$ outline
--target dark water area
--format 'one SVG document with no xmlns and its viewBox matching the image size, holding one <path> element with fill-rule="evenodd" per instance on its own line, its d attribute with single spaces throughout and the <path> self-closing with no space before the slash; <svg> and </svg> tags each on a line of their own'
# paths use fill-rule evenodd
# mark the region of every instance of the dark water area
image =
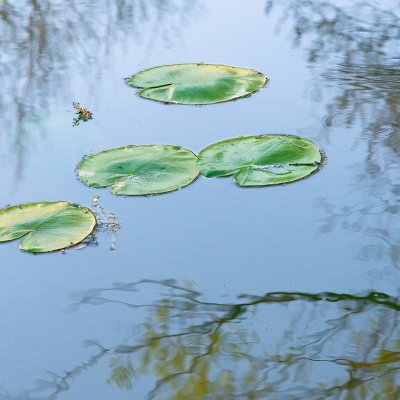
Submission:
<svg viewBox="0 0 400 400">
<path fill-rule="evenodd" d="M 0 245 L 0 400 L 62 399 L 274 399 L 278 400 L 329 399 L 400 399 L 400 67 L 400 1 L 291 1 L 190 0 L 0 1 L 0 205 L 63 200 L 91 207 L 94 195 L 105 212 L 114 212 L 121 226 L 116 232 L 100 228 L 96 242 L 61 252 L 35 256 L 21 252 L 16 241 Z M 306 180 L 278 187 L 242 189 L 230 179 L 199 179 L 187 188 L 158 197 L 115 197 L 106 189 L 88 188 L 76 179 L 75 167 L 84 155 L 130 144 L 177 144 L 196 152 L 217 141 L 233 137 L 268 133 L 293 134 L 314 140 L 327 154 L 327 166 Z M 218 63 L 253 68 L 270 77 L 268 86 L 246 99 L 202 107 L 165 105 L 140 98 L 122 79 L 138 71 L 158 65 L 189 62 Z M 93 119 L 73 127 L 75 101 L 93 112 Z"/>
</svg>

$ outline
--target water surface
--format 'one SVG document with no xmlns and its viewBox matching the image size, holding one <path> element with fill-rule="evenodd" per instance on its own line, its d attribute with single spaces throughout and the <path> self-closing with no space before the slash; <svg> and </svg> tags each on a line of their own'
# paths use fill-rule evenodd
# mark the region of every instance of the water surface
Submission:
<svg viewBox="0 0 400 400">
<path fill-rule="evenodd" d="M 96 194 L 103 209 L 116 214 L 122 227 L 116 234 L 116 250 L 110 250 L 112 238 L 101 230 L 97 235 L 98 244 L 46 255 L 35 256 L 19 252 L 16 241 L 1 245 L 0 291 L 3 299 L 0 306 L 0 399 L 6 399 L 246 399 L 398 399 L 400 395 L 399 301 L 400 121 L 400 75 L 399 71 L 400 7 L 398 1 L 292 1 L 188 0 L 68 2 L 24 0 L 18 3 L 0 2 L 0 111 L 0 179 L 2 204 L 64 200 L 89 206 Z M 183 190 L 161 196 L 130 198 L 112 196 L 108 190 L 89 189 L 76 179 L 74 168 L 85 154 L 130 144 L 178 144 L 197 152 L 214 142 L 236 136 L 269 133 L 297 134 L 314 140 L 327 153 L 327 166 L 309 179 L 285 186 L 256 189 L 237 188 L 231 179 L 200 179 Z M 220 63 L 255 68 L 271 78 L 268 87 L 248 98 L 229 103 L 200 107 L 164 105 L 139 98 L 122 80 L 137 71 L 157 65 L 183 62 Z M 73 100 L 92 110 L 94 119 L 73 128 Z"/>
</svg>

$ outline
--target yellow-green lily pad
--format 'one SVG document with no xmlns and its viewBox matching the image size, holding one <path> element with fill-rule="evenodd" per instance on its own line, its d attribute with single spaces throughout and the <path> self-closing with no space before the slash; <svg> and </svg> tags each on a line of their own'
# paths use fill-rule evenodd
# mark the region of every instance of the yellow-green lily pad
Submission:
<svg viewBox="0 0 400 400">
<path fill-rule="evenodd" d="M 126 79 L 126 83 L 130 86 L 141 89 L 138 93 L 141 97 L 161 102 L 192 105 L 203 105 L 223 102 L 236 99 L 247 96 L 265 86 L 268 80 L 266 76 L 254 70 L 245 68 L 214 64 L 190 63 L 186 64 L 175 64 L 156 67 L 142 71 Z"/>
<path fill-rule="evenodd" d="M 49 252 L 66 248 L 78 244 L 91 234 L 96 225 L 96 219 L 92 212 L 87 208 L 78 206 L 64 201 L 60 202 L 42 202 L 17 205 L 0 210 L 0 242 L 4 242 L 13 240 L 24 237 L 20 244 L 20 248 L 24 251 L 35 253 Z"/>
</svg>

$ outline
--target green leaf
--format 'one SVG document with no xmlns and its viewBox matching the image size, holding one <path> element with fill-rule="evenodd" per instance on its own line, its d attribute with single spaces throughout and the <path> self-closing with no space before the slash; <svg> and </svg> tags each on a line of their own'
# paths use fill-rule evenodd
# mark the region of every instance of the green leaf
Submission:
<svg viewBox="0 0 400 400">
<path fill-rule="evenodd" d="M 244 68 L 221 65 L 191 63 L 193 64 L 179 64 L 160 66 L 142 71 L 132 76 L 125 81 L 130 86 L 143 89 L 137 93 L 142 97 L 161 102 L 182 104 L 201 105 L 223 102 L 247 96 L 265 86 L 268 80 L 264 75 L 256 71 Z"/>
<path fill-rule="evenodd" d="M 198 176 L 199 172 L 196 162 L 197 158 L 191 151 L 177 146 L 169 145 L 144 145 L 140 146 L 130 146 L 108 150 L 98 153 L 83 160 L 78 167 L 78 175 L 81 181 L 92 187 L 105 187 L 110 186 L 113 193 L 119 195 L 143 195 L 164 193 L 176 190 L 189 184 Z"/>
<path fill-rule="evenodd" d="M 236 138 L 223 141 L 214 144 L 201 151 L 198 157 L 198 165 L 201 173 L 207 177 L 219 177 L 233 175 L 236 183 L 241 186 L 261 186 L 281 184 L 304 178 L 320 168 L 322 158 L 320 150 L 310 141 L 296 136 L 280 135 L 265 135 L 263 136 L 252 136 Z"/>
<path fill-rule="evenodd" d="M 33 253 L 49 252 L 66 248 L 74 245 L 85 239 L 93 230 L 96 225 L 96 220 L 94 215 L 89 209 L 68 203 L 64 201 L 62 202 L 43 202 L 19 205 L 10 207 L 0 210 L 0 242 L 4 242 L 14 240 L 26 236 L 20 243 L 20 248 L 25 251 Z"/>
</svg>

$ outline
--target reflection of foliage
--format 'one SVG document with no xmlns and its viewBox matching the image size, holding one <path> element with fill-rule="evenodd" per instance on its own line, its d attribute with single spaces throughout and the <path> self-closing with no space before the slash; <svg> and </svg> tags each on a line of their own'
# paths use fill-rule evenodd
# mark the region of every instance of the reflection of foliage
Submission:
<svg viewBox="0 0 400 400">
<path fill-rule="evenodd" d="M 136 334 L 125 343 L 108 350 L 112 372 L 108 382 L 120 388 L 135 389 L 136 381 L 143 374 L 152 374 L 156 379 L 148 398 L 183 399 L 283 399 L 376 399 L 380 398 L 397 399 L 400 392 L 400 383 L 397 378 L 400 367 L 399 317 L 400 303 L 398 298 L 374 292 L 361 296 L 326 292 L 317 294 L 276 292 L 260 296 L 241 295 L 235 303 L 206 302 L 199 292 L 170 280 L 158 282 L 146 280 L 135 283 L 115 284 L 113 288 L 90 290 L 80 298 L 79 304 L 104 304 L 125 306 L 132 310 L 148 309 L 147 320 L 135 328 Z M 169 291 L 150 304 L 138 304 L 129 300 L 145 284 L 164 286 Z M 266 322 L 272 319 L 278 319 L 277 325 Z"/>
<path fill-rule="evenodd" d="M 165 0 L 149 1 L 143 0 L 97 1 L 95 5 L 84 2 L 65 2 L 61 0 L 23 0 L 22 2 L 0 1 L 0 81 L 1 85 L 0 108 L 3 123 L 1 132 L 7 132 L 8 143 L 18 158 L 17 175 L 22 172 L 25 151 L 29 148 L 27 124 L 35 117 L 41 117 L 47 115 L 55 105 L 68 96 L 68 91 L 74 76 L 78 75 L 85 80 L 87 86 L 94 89 L 110 58 L 110 53 L 121 50 L 120 45 L 131 40 L 146 40 L 150 49 L 153 42 L 160 39 L 169 43 L 180 33 L 178 27 L 187 24 L 188 16 L 198 13 L 197 0 L 182 2 L 175 0 Z M 32 133 L 33 125 L 28 129 Z M 6 137 L 0 137 L 4 143 Z"/>
<path fill-rule="evenodd" d="M 266 10 L 269 14 L 275 5 L 283 5 L 281 24 L 289 20 L 293 23 L 294 45 L 298 46 L 308 37 L 310 44 L 308 50 L 308 61 L 313 62 L 319 59 L 340 54 L 343 61 L 351 62 L 360 56 L 370 64 L 379 58 L 388 55 L 389 50 L 398 50 L 396 43 L 400 38 L 400 28 L 398 24 L 400 13 L 397 0 L 390 0 L 382 3 L 360 0 L 350 2 L 326 0 L 304 0 L 300 2 L 292 1 L 267 0 Z"/>
<path fill-rule="evenodd" d="M 353 207 L 348 206 L 344 206 L 340 208 L 327 202 L 326 198 L 321 198 L 318 205 L 322 207 L 326 213 L 326 217 L 321 224 L 321 233 L 328 233 L 338 227 L 349 231 L 362 233 L 365 237 L 357 256 L 365 262 L 373 261 L 375 265 L 377 261 L 391 267 L 400 268 L 400 246 L 398 242 L 398 238 L 400 233 L 400 227 L 398 221 L 398 214 L 400 211 L 400 207 L 396 198 L 390 200 L 378 199 L 374 202 L 365 206 L 357 205 Z M 390 271 L 385 271 L 386 274 Z"/>
<path fill-rule="evenodd" d="M 331 127 L 335 124 L 343 122 L 351 126 L 358 118 L 365 122 L 367 127 L 376 131 L 380 127 L 389 125 L 399 112 L 400 96 L 400 74 L 398 68 L 400 29 L 400 10 L 398 1 L 376 2 L 361 0 L 339 4 L 330 0 L 304 1 L 300 2 L 293 0 L 282 2 L 278 0 L 268 0 L 266 9 L 268 14 L 278 4 L 283 6 L 281 22 L 290 22 L 292 26 L 293 43 L 296 47 L 301 45 L 306 48 L 310 65 L 318 62 L 318 67 L 325 69 L 323 82 L 327 85 L 334 85 L 338 93 L 328 107 L 328 115 L 325 120 L 326 127 Z M 321 80 L 318 80 L 314 93 L 322 91 Z"/>
<path fill-rule="evenodd" d="M 93 289 L 79 296 L 75 308 L 84 305 L 122 306 L 132 311 L 145 312 L 142 324 L 134 324 L 130 338 L 122 344 L 107 349 L 94 340 L 86 342 L 98 351 L 89 360 L 60 375 L 51 373 L 52 378 L 16 397 L 8 396 L 9 399 L 35 399 L 37 394 L 52 393 L 40 399 L 55 400 L 61 392 L 69 390 L 72 380 L 89 368 L 95 368 L 100 360 L 110 356 L 111 373 L 107 383 L 121 389 L 131 389 L 139 393 L 147 390 L 149 399 L 219 399 L 336 400 L 376 400 L 381 399 L 398 400 L 400 393 L 400 317 L 400 299 L 381 293 L 372 292 L 361 296 L 328 292 L 314 294 L 298 292 L 273 292 L 260 296 L 240 295 L 234 303 L 207 302 L 201 293 L 190 287 L 178 285 L 174 280 L 158 281 L 145 280 L 135 283 L 119 283 L 108 289 Z M 146 389 L 140 381 L 142 375 L 154 378 L 153 386 Z M 144 296 L 150 301 L 145 305 L 134 301 L 134 295 Z M 151 297 L 157 287 L 165 289 L 167 293 L 156 293 Z"/>
<path fill-rule="evenodd" d="M 322 228 L 323 233 L 330 231 L 336 226 L 364 235 L 360 256 L 366 260 L 388 261 L 391 266 L 400 266 L 400 247 L 397 242 L 399 234 L 397 216 L 400 209 L 398 205 L 399 185 L 399 148 L 400 84 L 399 54 L 400 26 L 400 3 L 396 0 L 378 2 L 359 0 L 348 2 L 325 0 L 284 1 L 268 0 L 267 13 L 277 6 L 282 5 L 282 21 L 290 25 L 294 45 L 305 47 L 309 64 L 317 74 L 312 92 L 320 99 L 326 91 L 334 93 L 332 98 L 327 100 L 327 112 L 323 120 L 324 126 L 323 139 L 329 139 L 338 127 L 348 127 L 361 128 L 361 132 L 347 132 L 354 136 L 352 148 L 362 149 L 365 154 L 365 162 L 351 167 L 356 171 L 355 181 L 351 182 L 354 204 L 339 207 L 326 198 L 319 200 L 327 215 Z"/>
<path fill-rule="evenodd" d="M 334 69 L 329 70 L 323 75 L 325 79 L 333 84 L 341 86 L 342 89 L 336 97 L 334 101 L 328 107 L 328 116 L 325 120 L 325 125 L 329 128 L 334 127 L 338 119 L 342 122 L 349 126 L 353 125 L 358 119 L 367 123 L 366 128 L 373 133 L 381 133 L 383 129 L 388 129 L 398 117 L 400 110 L 400 72 L 397 66 L 397 62 L 385 64 L 372 64 L 368 65 L 358 64 L 343 64 L 339 65 Z M 344 116 L 340 114 L 344 112 Z"/>
</svg>

